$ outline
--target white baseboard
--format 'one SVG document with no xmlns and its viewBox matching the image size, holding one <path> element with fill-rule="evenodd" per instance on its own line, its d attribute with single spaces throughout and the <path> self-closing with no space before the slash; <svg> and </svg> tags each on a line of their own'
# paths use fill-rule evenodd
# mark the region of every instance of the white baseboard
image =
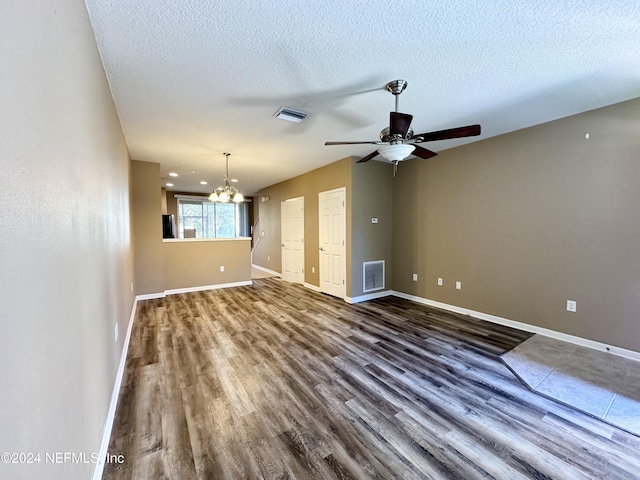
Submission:
<svg viewBox="0 0 640 480">
<path fill-rule="evenodd" d="M 303 286 L 307 288 L 316 292 L 320 292 L 320 287 L 305 282 L 304 284 L 303 282 Z"/>
<path fill-rule="evenodd" d="M 133 304 L 121 355 L 120 362 L 116 376 L 107 417 L 105 424 L 97 462 L 93 473 L 92 480 L 101 480 L 103 475 L 104 468 L 112 431 L 121 385 L 126 364 L 126 360 L 134 321 L 137 307 L 138 297 L 136 297 Z"/>
<path fill-rule="evenodd" d="M 162 298 L 166 297 L 166 293 L 165 292 L 161 292 L 159 293 L 155 293 L 139 295 L 136 296 L 136 302 L 140 300 L 146 300 L 151 299 Z"/>
<path fill-rule="evenodd" d="M 395 293 L 390 290 L 386 290 L 353 297 L 345 297 L 344 300 L 348 303 L 353 304 L 365 301 L 371 300 L 388 296 L 389 296 Z"/>
<path fill-rule="evenodd" d="M 166 290 L 163 292 L 139 295 L 136 296 L 136 301 L 161 298 L 164 298 L 168 295 L 208 290 L 252 285 L 254 283 L 250 280 L 246 281 L 236 282 L 230 283 L 209 285 Z"/>
<path fill-rule="evenodd" d="M 169 295 L 185 293 L 200 291 L 210 290 L 243 286 L 249 286 L 254 283 L 250 280 L 244 281 L 230 283 L 210 285 L 184 288 L 165 290 L 164 294 Z"/>
<path fill-rule="evenodd" d="M 545 336 L 577 345 L 608 353 L 636 361 L 640 361 L 640 352 L 638 352 L 571 335 L 541 327 L 512 320 L 456 306 L 443 303 L 397 291 L 391 291 L 392 295 L 426 305 L 460 314 L 467 315 L 490 322 Z"/>
<path fill-rule="evenodd" d="M 282 277 L 282 274 L 280 273 L 266 268 L 255 264 L 252 264 L 252 267 L 278 277 Z"/>
<path fill-rule="evenodd" d="M 239 282 L 170 290 L 160 293 L 137 295 L 134 300 L 118 369 L 112 393 L 110 406 L 105 424 L 97 463 L 91 480 L 101 480 L 103 473 L 114 421 L 121 385 L 126 364 L 126 360 L 138 301 L 160 298 L 164 298 L 168 295 L 173 294 L 241 286 L 252 285 L 252 281 Z"/>
</svg>

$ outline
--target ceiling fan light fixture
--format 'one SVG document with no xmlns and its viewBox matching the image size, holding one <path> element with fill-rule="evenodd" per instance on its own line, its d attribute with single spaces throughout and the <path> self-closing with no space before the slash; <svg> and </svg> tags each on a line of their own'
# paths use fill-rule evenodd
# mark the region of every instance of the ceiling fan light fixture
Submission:
<svg viewBox="0 0 640 480">
<path fill-rule="evenodd" d="M 415 149 L 415 145 L 403 144 L 393 144 L 389 145 L 382 146 L 378 149 L 378 153 L 386 159 L 391 162 L 398 162 L 403 160 L 409 156 Z"/>
</svg>

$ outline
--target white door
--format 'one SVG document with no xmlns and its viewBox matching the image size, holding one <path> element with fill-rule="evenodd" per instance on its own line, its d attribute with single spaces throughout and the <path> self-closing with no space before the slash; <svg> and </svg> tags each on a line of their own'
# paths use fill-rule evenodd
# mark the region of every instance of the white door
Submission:
<svg viewBox="0 0 640 480">
<path fill-rule="evenodd" d="M 290 282 L 300 283 L 304 282 L 304 198 L 298 198 L 281 202 L 281 230 L 282 252 L 282 278 Z"/>
<path fill-rule="evenodd" d="M 321 292 L 341 298 L 345 298 L 346 288 L 345 284 L 346 266 L 346 249 L 345 245 L 346 213 L 345 203 L 346 189 L 341 188 L 334 190 L 319 193 L 319 248 L 320 259 L 319 263 L 320 287 Z"/>
</svg>

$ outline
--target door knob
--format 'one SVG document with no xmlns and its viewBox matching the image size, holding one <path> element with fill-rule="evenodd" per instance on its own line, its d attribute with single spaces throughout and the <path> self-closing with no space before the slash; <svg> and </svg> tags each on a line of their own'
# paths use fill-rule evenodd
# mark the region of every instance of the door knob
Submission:
<svg viewBox="0 0 640 480">
<path fill-rule="evenodd" d="M 319 248 L 320 251 L 324 251 L 324 248 L 322 247 Z"/>
</svg>

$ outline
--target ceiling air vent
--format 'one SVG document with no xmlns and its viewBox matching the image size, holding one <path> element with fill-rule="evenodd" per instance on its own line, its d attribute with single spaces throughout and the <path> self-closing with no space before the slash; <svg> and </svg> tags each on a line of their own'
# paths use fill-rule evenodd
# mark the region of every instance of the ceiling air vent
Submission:
<svg viewBox="0 0 640 480">
<path fill-rule="evenodd" d="M 296 123 L 303 121 L 309 114 L 305 112 L 286 107 L 281 107 L 273 116 L 280 119 Z"/>
</svg>

